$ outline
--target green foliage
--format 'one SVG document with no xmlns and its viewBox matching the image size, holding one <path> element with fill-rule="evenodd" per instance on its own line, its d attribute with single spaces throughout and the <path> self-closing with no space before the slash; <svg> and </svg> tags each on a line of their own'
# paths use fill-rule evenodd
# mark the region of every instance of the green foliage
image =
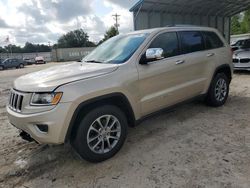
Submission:
<svg viewBox="0 0 250 188">
<path fill-rule="evenodd" d="M 248 10 L 243 13 L 243 17 L 241 20 L 241 16 L 240 14 L 236 15 L 231 18 L 231 33 L 234 34 L 240 34 L 249 33 L 250 31 L 250 10 Z"/>
<path fill-rule="evenodd" d="M 0 47 L 0 53 L 6 53 L 6 49 L 2 47 Z"/>
<path fill-rule="evenodd" d="M 106 31 L 106 32 L 103 39 L 98 43 L 98 45 L 102 43 L 110 38 L 111 38 L 119 34 L 119 32 L 116 27 L 112 26 Z"/>
<path fill-rule="evenodd" d="M 243 33 L 247 33 L 250 32 L 250 10 L 248 10 L 244 12 L 244 16 L 241 24 L 241 29 Z"/>
<path fill-rule="evenodd" d="M 47 52 L 51 51 L 51 47 L 47 46 L 49 45 L 39 44 L 34 44 L 27 42 L 26 41 L 24 48 L 23 46 L 23 51 L 24 53 L 31 52 Z"/>
<path fill-rule="evenodd" d="M 64 48 L 81 47 L 93 47 L 96 45 L 93 42 L 89 41 L 89 37 L 88 34 L 83 31 L 83 29 L 76 29 L 78 30 L 71 31 L 65 34 L 58 39 L 58 45 L 57 43 L 56 47 L 60 48 Z"/>
<path fill-rule="evenodd" d="M 241 32 L 241 25 L 239 20 L 239 18 L 240 20 L 239 15 L 236 15 L 232 17 L 231 20 L 231 33 L 234 34 L 240 34 Z"/>
<path fill-rule="evenodd" d="M 11 53 L 9 52 L 16 53 L 24 53 L 41 52 L 50 52 L 51 50 L 51 49 L 48 45 L 40 44 L 34 44 L 27 42 L 26 42 L 24 47 L 17 46 L 12 44 L 8 44 L 10 45 L 4 47 L 0 47 L 0 53 Z"/>
</svg>

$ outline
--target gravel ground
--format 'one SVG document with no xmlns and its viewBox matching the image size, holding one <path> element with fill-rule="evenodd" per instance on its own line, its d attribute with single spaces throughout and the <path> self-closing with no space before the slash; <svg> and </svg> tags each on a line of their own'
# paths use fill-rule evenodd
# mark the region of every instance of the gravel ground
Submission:
<svg viewBox="0 0 250 188">
<path fill-rule="evenodd" d="M 30 66 L 20 70 L 8 70 L 0 72 L 0 187 L 107 187 L 134 187 L 177 187 L 198 188 L 207 187 L 246 188 L 250 187 L 250 88 L 250 72 L 239 72 L 235 74 L 231 86 L 230 96 L 226 105 L 220 108 L 211 108 L 204 105 L 200 102 L 194 102 L 177 107 L 170 112 L 163 113 L 142 122 L 139 126 L 129 129 L 128 139 L 120 152 L 110 160 L 97 164 L 92 164 L 79 159 L 68 146 L 54 146 L 40 145 L 23 141 L 18 135 L 18 130 L 9 124 L 5 108 L 7 101 L 9 90 L 14 79 L 21 75 L 55 65 L 53 63 L 45 65 Z"/>
</svg>

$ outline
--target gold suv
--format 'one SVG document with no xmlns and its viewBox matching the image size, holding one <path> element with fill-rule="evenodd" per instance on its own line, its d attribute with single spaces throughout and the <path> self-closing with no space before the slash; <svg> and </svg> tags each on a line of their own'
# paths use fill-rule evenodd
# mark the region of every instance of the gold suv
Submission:
<svg viewBox="0 0 250 188">
<path fill-rule="evenodd" d="M 92 162 L 99 162 L 110 158 L 120 150 L 126 138 L 128 126 L 133 126 L 146 116 L 198 96 L 204 96 L 205 100 L 208 105 L 217 107 L 223 105 L 227 100 L 230 82 L 232 78 L 232 53 L 230 47 L 216 29 L 202 27 L 167 27 L 134 32 L 114 37 L 99 46 L 80 62 L 55 67 L 23 76 L 14 81 L 7 109 L 11 124 L 21 130 L 21 137 L 27 140 L 35 140 L 40 143 L 59 144 L 70 142 L 73 148 L 85 159 Z"/>
</svg>

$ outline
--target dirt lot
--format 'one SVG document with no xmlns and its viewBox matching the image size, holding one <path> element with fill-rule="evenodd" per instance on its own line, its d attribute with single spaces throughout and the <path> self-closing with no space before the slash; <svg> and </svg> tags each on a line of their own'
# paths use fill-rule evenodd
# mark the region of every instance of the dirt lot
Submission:
<svg viewBox="0 0 250 188">
<path fill-rule="evenodd" d="M 18 130 L 9 124 L 5 108 L 12 81 L 18 76 L 54 65 L 49 64 L 45 65 L 31 66 L 21 70 L 0 71 L 0 187 L 107 187 L 178 187 L 225 187 L 246 188 L 250 187 L 250 73 L 236 73 L 232 82 L 230 96 L 227 104 L 223 107 L 217 109 L 208 107 L 199 102 L 183 105 L 170 112 L 148 119 L 135 128 L 130 128 L 127 142 L 119 153 L 113 158 L 103 163 L 93 164 L 80 160 L 68 146 L 45 146 L 27 142 L 18 137 Z"/>
</svg>

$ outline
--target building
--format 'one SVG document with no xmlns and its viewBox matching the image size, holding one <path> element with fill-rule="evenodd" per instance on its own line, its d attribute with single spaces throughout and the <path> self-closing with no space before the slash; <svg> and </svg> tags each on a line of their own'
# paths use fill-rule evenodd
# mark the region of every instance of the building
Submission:
<svg viewBox="0 0 250 188">
<path fill-rule="evenodd" d="M 250 0 L 206 0 L 208 1 L 200 0 L 141 0 L 133 6 L 130 10 L 133 14 L 134 24 L 134 29 L 136 30 L 167 26 L 172 25 L 176 25 L 180 24 L 206 26 L 217 28 L 225 37 L 230 42 L 230 34 L 231 16 L 250 8 Z"/>
</svg>

